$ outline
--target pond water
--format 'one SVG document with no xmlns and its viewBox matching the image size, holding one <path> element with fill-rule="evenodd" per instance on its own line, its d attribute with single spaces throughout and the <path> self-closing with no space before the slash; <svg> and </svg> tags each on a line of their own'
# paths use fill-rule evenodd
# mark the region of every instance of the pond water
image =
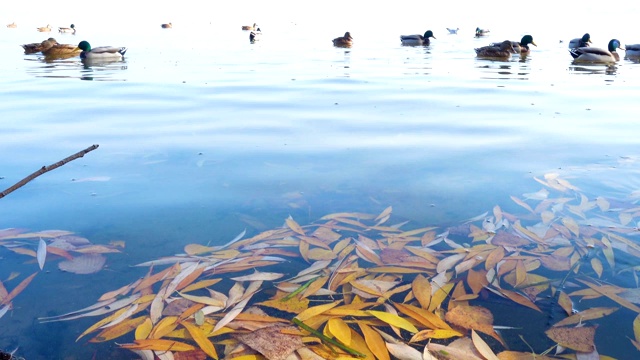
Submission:
<svg viewBox="0 0 640 360">
<path fill-rule="evenodd" d="M 0 200 L 0 228 L 69 230 L 98 244 L 125 241 L 124 253 L 108 255 L 107 270 L 91 275 L 62 274 L 52 262 L 13 302 L 15 307 L 1 319 L 0 347 L 30 359 L 88 359 L 97 349 L 113 358 L 131 356 L 110 344 L 75 343 L 75 339 L 93 321 L 41 324 L 35 319 L 92 305 L 100 294 L 129 283 L 147 271 L 130 265 L 181 252 L 186 243 L 224 244 L 246 228 L 248 236 L 280 226 L 289 215 L 302 225 L 334 212 L 378 213 L 392 205 L 394 217 L 415 227 L 436 226 L 444 228 L 491 210 L 496 204 L 509 211 L 522 210 L 509 197 L 536 192 L 542 187 L 532 178 L 558 171 L 592 198 L 599 196 L 626 201 L 639 186 L 637 96 L 640 90 L 640 64 L 624 59 L 614 66 L 573 66 L 566 42 L 589 30 L 595 45 L 604 47 L 610 38 L 617 37 L 624 43 L 640 43 L 623 17 L 617 32 L 604 25 L 549 28 L 544 24 L 567 16 L 563 9 L 541 21 L 497 18 L 485 25 L 493 30 L 487 38 L 473 38 L 476 21 L 471 8 L 456 19 L 429 19 L 436 38 L 429 47 L 401 47 L 398 34 L 425 32 L 418 13 L 400 15 L 398 10 L 379 8 L 371 18 L 350 22 L 349 15 L 314 16 L 313 11 L 292 11 L 286 16 L 262 6 L 242 15 L 238 4 L 226 19 L 174 7 L 161 13 L 156 9 L 141 22 L 125 16 L 126 27 L 76 17 L 77 35 L 37 33 L 35 26 L 67 26 L 68 16 L 26 18 L 18 12 L 16 29 L 0 28 L 0 123 L 0 188 L 5 189 L 29 174 L 96 143 L 100 148 L 39 178 Z M 77 58 L 47 62 L 39 55 L 24 55 L 18 45 L 41 41 L 53 35 L 60 43 L 128 46 L 125 61 L 85 67 Z M 502 62 L 476 59 L 473 48 L 506 38 L 517 40 L 529 32 L 538 45 L 527 58 Z M 0 275 L 3 280 L 16 270 L 21 277 L 6 284 L 10 289 L 38 268 L 34 259 L 3 250 Z M 623 359 L 634 349 L 626 338 L 632 335 L 629 323 L 625 338 L 598 342 L 599 353 Z M 261 41 L 251 44 L 240 25 L 257 21 L 263 32 Z M 349 30 L 355 39 L 351 49 L 331 47 L 331 39 Z M 461 28 L 458 35 L 448 35 L 445 26 Z M 174 29 L 160 29 L 160 22 L 173 22 Z M 624 17 L 635 12 L 630 8 L 617 14 Z"/>
</svg>

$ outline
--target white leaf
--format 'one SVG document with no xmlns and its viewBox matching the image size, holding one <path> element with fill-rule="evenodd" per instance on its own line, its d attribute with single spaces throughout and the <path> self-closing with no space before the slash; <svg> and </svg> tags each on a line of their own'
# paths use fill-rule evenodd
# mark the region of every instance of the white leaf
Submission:
<svg viewBox="0 0 640 360">
<path fill-rule="evenodd" d="M 46 257 L 47 250 L 47 246 L 45 241 L 41 238 L 40 237 L 37 253 L 37 261 L 40 268 L 42 270 L 44 266 Z"/>
</svg>

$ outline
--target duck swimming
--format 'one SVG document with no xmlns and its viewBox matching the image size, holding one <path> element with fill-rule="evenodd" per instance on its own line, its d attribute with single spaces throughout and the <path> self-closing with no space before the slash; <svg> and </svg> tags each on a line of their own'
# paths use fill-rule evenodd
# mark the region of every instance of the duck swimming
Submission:
<svg viewBox="0 0 640 360">
<path fill-rule="evenodd" d="M 478 27 L 477 27 L 475 31 L 475 37 L 480 37 L 485 36 L 489 34 L 490 30 L 486 29 L 482 29 Z"/>
<path fill-rule="evenodd" d="M 518 55 L 524 55 L 529 53 L 530 51 L 529 44 L 536 46 L 537 46 L 533 40 L 532 36 L 530 35 L 524 35 L 521 40 L 520 42 L 512 41 L 512 46 Z M 492 46 L 500 47 L 501 43 L 493 43 Z"/>
<path fill-rule="evenodd" d="M 501 59 L 506 60 L 510 58 L 512 54 L 516 53 L 510 40 L 505 40 L 497 46 L 487 46 L 475 49 L 477 57 L 495 59 Z"/>
<path fill-rule="evenodd" d="M 571 49 L 590 46 L 591 41 L 589 33 L 585 33 L 581 38 L 576 38 L 571 40 L 569 43 L 568 47 Z"/>
<path fill-rule="evenodd" d="M 423 45 L 427 46 L 430 45 L 430 38 L 436 39 L 432 31 L 428 30 L 422 35 L 417 34 L 415 35 L 400 35 L 402 45 L 410 46 Z"/>
<path fill-rule="evenodd" d="M 111 61 L 122 60 L 127 50 L 127 47 L 119 47 L 105 46 L 92 48 L 88 41 L 82 41 L 78 44 L 77 48 L 81 49 L 80 58 L 84 60 Z"/>
<path fill-rule="evenodd" d="M 620 41 L 616 39 L 612 39 L 608 44 L 607 50 L 595 47 L 582 47 L 575 49 L 569 49 L 570 53 L 574 59 L 574 63 L 603 63 L 607 64 L 614 63 L 620 60 L 619 54 L 615 51 L 618 49 L 624 49 L 620 45 Z"/>
<path fill-rule="evenodd" d="M 255 22 L 252 26 L 248 25 L 244 25 L 242 26 L 242 30 L 248 30 L 252 31 L 257 29 L 257 25 Z"/>
<path fill-rule="evenodd" d="M 46 40 L 47 43 L 44 49 L 40 52 L 46 56 L 44 57 L 50 60 L 53 59 L 58 59 L 74 57 L 81 53 L 81 49 L 80 49 L 74 45 L 66 44 L 60 44 L 55 41 Z"/>
<path fill-rule="evenodd" d="M 172 28 L 172 24 L 171 22 L 169 23 L 161 24 L 161 28 Z"/>
<path fill-rule="evenodd" d="M 59 33 L 70 33 L 75 34 L 76 32 L 75 25 L 73 24 L 71 24 L 70 27 L 59 27 L 58 29 Z"/>
<path fill-rule="evenodd" d="M 352 43 L 353 43 L 353 39 L 349 32 L 346 32 L 343 37 L 338 37 L 332 40 L 334 46 L 339 47 L 351 47 Z"/>
<path fill-rule="evenodd" d="M 39 27 L 38 26 L 37 31 L 42 32 L 49 32 L 51 31 L 51 27 L 49 24 L 45 27 Z"/>
<path fill-rule="evenodd" d="M 39 43 L 33 43 L 20 45 L 23 47 L 25 55 L 26 54 L 31 54 L 39 52 L 54 44 L 57 44 L 57 42 L 54 38 L 50 38 L 48 39 L 43 41 Z"/>
</svg>

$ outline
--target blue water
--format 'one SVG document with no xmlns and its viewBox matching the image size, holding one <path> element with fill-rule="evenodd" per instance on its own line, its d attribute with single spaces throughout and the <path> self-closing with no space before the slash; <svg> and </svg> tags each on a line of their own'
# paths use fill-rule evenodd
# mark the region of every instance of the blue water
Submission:
<svg viewBox="0 0 640 360">
<path fill-rule="evenodd" d="M 300 223 L 309 223 L 330 212 L 353 211 L 377 213 L 392 204 L 396 218 L 418 226 L 454 224 L 492 209 L 496 204 L 508 209 L 518 208 L 508 196 L 540 190 L 533 177 L 552 171 L 563 172 L 594 198 L 599 195 L 623 199 L 639 187 L 637 97 L 640 90 L 640 65 L 626 59 L 613 66 L 573 66 L 565 44 L 586 30 L 563 29 L 555 32 L 530 20 L 524 26 L 538 44 L 527 59 L 498 62 L 476 59 L 473 48 L 506 38 L 517 40 L 525 33 L 500 25 L 485 39 L 472 38 L 472 22 L 460 22 L 460 35 L 446 35 L 445 24 L 433 29 L 437 38 L 429 48 L 400 46 L 398 34 L 426 31 L 396 20 L 387 27 L 361 20 L 348 29 L 342 16 L 330 27 L 309 15 L 303 20 L 262 24 L 263 40 L 251 45 L 237 15 L 222 23 L 207 23 L 201 16 L 191 23 L 169 19 L 135 25 L 135 31 L 77 23 L 78 35 L 43 34 L 35 32 L 36 23 L 0 31 L 0 155 L 0 188 L 4 189 L 44 165 L 48 165 L 96 143 L 99 149 L 40 177 L 0 201 L 0 228 L 60 229 L 73 231 L 98 243 L 125 240 L 126 254 L 109 255 L 109 270 L 86 276 L 59 273 L 53 262 L 14 302 L 18 307 L 0 321 L 13 324 L 1 331 L 0 348 L 20 347 L 22 357 L 42 360 L 52 343 L 59 344 L 56 358 L 89 358 L 95 349 L 120 354 L 105 344 L 100 347 L 73 342 L 92 322 L 40 325 L 34 318 L 90 306 L 100 294 L 130 282 L 144 272 L 129 265 L 180 252 L 186 243 L 223 244 L 246 228 L 249 234 L 281 225 L 290 214 Z M 48 35 L 72 45 L 84 39 L 94 45 L 128 46 L 124 62 L 85 67 L 78 58 L 46 62 L 38 55 L 23 55 L 19 44 L 43 41 Z M 604 46 L 613 35 L 630 44 L 639 42 L 625 24 L 617 35 L 604 26 L 590 29 L 595 45 Z M 34 263 L 22 258 L 0 262 L 0 278 L 16 270 L 26 275 L 35 271 Z M 350 30 L 356 41 L 351 49 L 333 48 L 330 39 Z M 173 21 L 172 30 L 160 30 L 159 22 Z M 615 349 L 602 349 L 600 353 L 615 356 Z"/>
</svg>

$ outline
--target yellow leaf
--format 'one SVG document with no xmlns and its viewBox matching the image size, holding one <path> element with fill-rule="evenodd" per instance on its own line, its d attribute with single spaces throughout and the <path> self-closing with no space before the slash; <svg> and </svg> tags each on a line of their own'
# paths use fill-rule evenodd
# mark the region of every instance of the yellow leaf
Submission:
<svg viewBox="0 0 640 360">
<path fill-rule="evenodd" d="M 472 329 L 472 340 L 475 347 L 482 356 L 487 360 L 498 360 L 498 358 L 485 341 Z"/>
<path fill-rule="evenodd" d="M 192 284 L 188 286 L 181 290 L 185 293 L 214 285 L 222 280 L 222 278 L 215 278 L 217 279 L 212 279 L 202 280 Z"/>
<path fill-rule="evenodd" d="M 149 317 L 146 317 L 145 321 L 136 328 L 135 333 L 135 339 L 137 340 L 146 339 L 150 333 L 153 327 L 153 323 Z"/>
<path fill-rule="evenodd" d="M 431 298 L 431 285 L 428 279 L 420 274 L 416 276 L 416 277 L 412 283 L 412 291 L 415 297 L 419 301 L 421 308 L 428 309 Z"/>
<path fill-rule="evenodd" d="M 196 255 L 206 253 L 215 250 L 215 247 L 208 247 L 203 245 L 197 244 L 189 244 L 184 247 L 184 249 L 185 253 L 189 255 Z"/>
<path fill-rule="evenodd" d="M 259 305 L 275 308 L 279 310 L 291 313 L 298 314 L 307 309 L 309 304 L 309 300 L 305 298 L 304 299 L 300 299 L 296 296 L 284 301 L 281 299 L 275 299 L 269 300 L 259 303 Z"/>
<path fill-rule="evenodd" d="M 342 301 L 338 300 L 331 303 L 324 304 L 309 308 L 303 311 L 296 316 L 297 319 L 303 322 L 315 316 L 319 315 L 328 310 L 333 308 L 338 305 Z"/>
<path fill-rule="evenodd" d="M 603 266 L 601 261 L 597 258 L 592 258 L 591 261 L 591 265 L 594 271 L 595 271 L 599 278 L 601 278 L 603 271 Z"/>
<path fill-rule="evenodd" d="M 381 311 L 369 310 L 368 313 L 373 316 L 391 325 L 408 331 L 412 333 L 417 333 L 418 331 L 416 327 L 408 321 L 400 316 L 396 315 L 386 312 Z"/>
<path fill-rule="evenodd" d="M 433 329 L 451 329 L 449 325 L 439 317 L 433 313 L 425 309 L 414 306 L 408 304 L 394 303 L 393 305 L 401 312 L 406 315 L 412 318 L 418 322 L 426 327 Z"/>
<path fill-rule="evenodd" d="M 293 218 L 290 217 L 285 220 L 286 225 L 292 230 L 297 233 L 304 236 L 305 234 L 304 230 L 302 228 Z"/>
<path fill-rule="evenodd" d="M 544 332 L 547 336 L 560 345 L 580 352 L 589 353 L 595 350 L 594 339 L 596 327 L 592 326 L 584 326 L 582 327 L 554 327 Z"/>
<path fill-rule="evenodd" d="M 511 199 L 517 204 L 521 206 L 526 209 L 532 213 L 534 213 L 533 209 L 526 203 L 518 198 L 514 197 L 516 196 L 511 196 Z"/>
<path fill-rule="evenodd" d="M 119 337 L 128 333 L 132 331 L 147 320 L 151 321 L 148 317 L 144 316 L 140 316 L 140 317 L 128 319 L 121 322 L 111 327 L 107 328 L 101 332 L 95 337 L 88 341 L 93 343 L 98 342 L 103 342 L 111 340 Z"/>
<path fill-rule="evenodd" d="M 452 329 L 429 329 L 427 330 L 423 330 L 417 333 L 411 338 L 410 342 L 419 342 L 428 339 L 447 339 L 453 337 L 460 337 L 464 335 L 459 332 Z"/>
<path fill-rule="evenodd" d="M 191 345 L 172 340 L 156 339 L 147 339 L 143 340 L 134 340 L 134 344 L 121 344 L 120 347 L 128 349 L 145 350 L 172 351 L 186 351 L 195 350 L 195 347 Z"/>
<path fill-rule="evenodd" d="M 178 316 L 167 316 L 158 321 L 158 322 L 149 334 L 148 339 L 158 339 L 163 337 L 172 331 L 177 327 L 178 323 L 177 324 Z"/>
<path fill-rule="evenodd" d="M 208 355 L 213 358 L 217 360 L 218 356 L 214 346 L 204 333 L 199 327 L 186 321 L 181 323 L 182 326 L 185 327 L 191 336 L 201 349 Z"/>
<path fill-rule="evenodd" d="M 633 322 L 633 328 L 635 340 L 640 343 L 640 314 L 638 315 L 637 315 Z"/>
<path fill-rule="evenodd" d="M 341 342 L 347 345 L 351 343 L 351 329 L 342 319 L 338 318 L 331 318 L 327 323 L 326 328 L 329 332 L 331 334 Z"/>
<path fill-rule="evenodd" d="M 428 311 L 432 312 L 436 310 L 446 298 L 453 287 L 455 285 L 452 283 L 448 283 L 439 288 L 433 293 L 429 307 Z"/>
<path fill-rule="evenodd" d="M 177 293 L 184 298 L 191 301 L 202 304 L 219 307 L 223 308 L 225 307 L 225 303 L 221 300 L 206 296 L 195 296 L 187 294 L 180 292 Z"/>
<path fill-rule="evenodd" d="M 598 307 L 596 308 L 590 308 L 586 310 L 581 311 L 566 318 L 553 325 L 555 327 L 560 326 L 564 326 L 581 323 L 583 321 L 598 319 L 609 315 L 614 312 L 620 308 L 614 307 Z"/>
<path fill-rule="evenodd" d="M 378 360 L 390 360 L 390 357 L 384 341 L 379 333 L 367 325 L 361 322 L 357 323 L 360 328 L 364 336 L 364 339 L 369 349 L 374 355 Z"/>
<path fill-rule="evenodd" d="M 568 217 L 565 217 L 561 220 L 563 225 L 573 233 L 576 237 L 579 236 L 579 225 L 573 219 Z"/>
</svg>

